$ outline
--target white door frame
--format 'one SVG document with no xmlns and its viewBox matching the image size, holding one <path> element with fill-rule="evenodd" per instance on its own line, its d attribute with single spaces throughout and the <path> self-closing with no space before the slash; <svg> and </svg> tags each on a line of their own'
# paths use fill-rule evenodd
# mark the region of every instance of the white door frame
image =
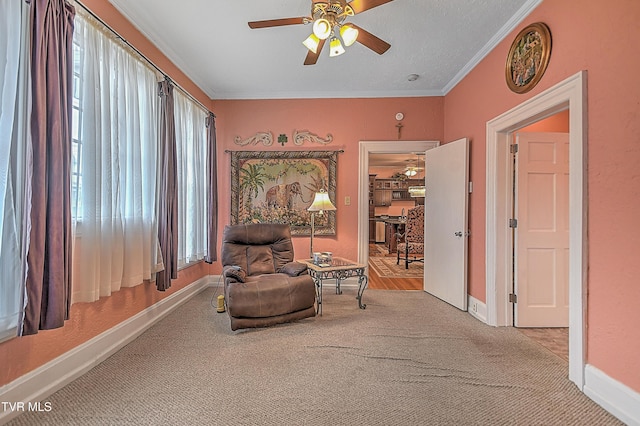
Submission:
<svg viewBox="0 0 640 426">
<path fill-rule="evenodd" d="M 509 147 L 511 135 L 514 131 L 569 108 L 569 220 L 570 224 L 569 239 L 569 378 L 583 391 L 586 348 L 587 246 L 587 113 L 586 94 L 587 76 L 586 71 L 581 71 L 499 116 L 487 123 L 486 168 L 487 172 L 486 191 L 486 289 L 487 323 L 496 326 L 512 326 L 513 314 L 507 296 L 510 290 L 511 270 L 511 243 L 507 225 L 511 209 L 512 191 L 509 173 L 511 169 Z"/>
<path fill-rule="evenodd" d="M 391 153 L 414 152 L 423 152 L 440 145 L 440 141 L 360 141 L 359 146 L 359 173 L 358 196 L 358 262 L 366 265 L 368 263 L 369 251 L 369 210 L 368 206 L 369 201 L 368 197 L 369 193 L 369 153 Z"/>
</svg>

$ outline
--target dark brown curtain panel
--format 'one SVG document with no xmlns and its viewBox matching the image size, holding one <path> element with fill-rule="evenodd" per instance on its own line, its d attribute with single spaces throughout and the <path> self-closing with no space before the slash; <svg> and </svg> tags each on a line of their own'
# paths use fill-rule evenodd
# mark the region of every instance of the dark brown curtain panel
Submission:
<svg viewBox="0 0 640 426">
<path fill-rule="evenodd" d="M 158 209 L 158 232 L 160 249 L 165 270 L 158 272 L 156 279 L 157 290 L 164 291 L 171 287 L 171 279 L 177 279 L 178 221 L 177 170 L 176 139 L 174 113 L 173 85 L 169 79 L 158 83 L 158 93 L 161 99 L 160 116 L 159 149 L 159 180 Z"/>
<path fill-rule="evenodd" d="M 32 50 L 32 106 L 31 129 L 33 156 L 31 215 L 31 227 L 28 256 L 28 269 L 26 285 L 27 301 L 22 334 L 35 334 L 40 329 L 49 329 L 61 327 L 69 316 L 71 285 L 72 236 L 71 229 L 70 196 L 71 126 L 72 104 L 72 74 L 73 66 L 72 47 L 73 25 L 75 9 L 63 0 L 31 0 Z"/>
<path fill-rule="evenodd" d="M 206 254 L 205 261 L 210 264 L 217 259 L 217 229 L 218 209 L 217 186 L 217 151 L 215 117 L 214 113 L 209 113 L 207 120 L 207 145 L 208 149 L 207 174 L 209 181 L 207 182 L 208 190 L 208 208 L 207 212 L 208 242 L 208 253 Z"/>
</svg>

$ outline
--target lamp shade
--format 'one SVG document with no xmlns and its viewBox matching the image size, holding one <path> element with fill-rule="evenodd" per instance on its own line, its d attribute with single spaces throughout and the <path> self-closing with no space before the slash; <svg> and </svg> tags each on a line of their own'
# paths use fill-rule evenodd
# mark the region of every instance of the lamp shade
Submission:
<svg viewBox="0 0 640 426">
<path fill-rule="evenodd" d="M 311 52 L 316 53 L 317 53 L 317 49 L 319 44 L 319 39 L 316 35 L 312 33 L 303 43 Z"/>
<path fill-rule="evenodd" d="M 345 51 L 345 50 L 341 43 L 339 39 L 335 37 L 333 37 L 330 42 L 330 57 L 333 57 L 338 56 L 346 52 Z"/>
<path fill-rule="evenodd" d="M 313 33 L 320 39 L 325 40 L 330 36 L 332 29 L 330 22 L 327 19 L 321 18 L 316 20 L 313 24 Z"/>
<path fill-rule="evenodd" d="M 357 39 L 359 33 L 357 29 L 349 25 L 343 25 L 340 29 L 340 35 L 344 43 L 347 47 L 351 46 Z"/>
<path fill-rule="evenodd" d="M 325 211 L 335 211 L 336 207 L 332 203 L 329 197 L 328 193 L 323 190 L 315 193 L 315 197 L 312 204 L 307 210 L 311 212 L 319 212 L 320 215 Z"/>
</svg>

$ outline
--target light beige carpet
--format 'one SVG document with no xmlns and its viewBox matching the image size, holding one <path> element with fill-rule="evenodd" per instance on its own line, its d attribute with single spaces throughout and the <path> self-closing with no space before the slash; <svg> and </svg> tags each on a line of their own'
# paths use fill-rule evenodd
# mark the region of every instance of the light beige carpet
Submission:
<svg viewBox="0 0 640 426">
<path fill-rule="evenodd" d="M 214 289 L 209 289 L 193 298 L 106 361 L 47 399 L 53 409 L 47 413 L 27 413 L 14 420 L 12 425 L 398 425 L 616 425 L 620 423 L 583 394 L 567 378 L 567 363 L 513 328 L 492 328 L 423 292 L 368 290 L 364 293 L 365 310 L 358 309 L 353 287 L 345 287 L 342 296 L 325 290 L 323 316 L 265 329 L 231 332 L 227 315 L 216 313 Z"/>
<path fill-rule="evenodd" d="M 380 277 L 391 278 L 409 277 L 416 278 L 416 277 L 421 278 L 424 274 L 423 262 L 416 262 L 410 263 L 408 269 L 405 268 L 405 263 L 401 260 L 398 266 L 396 257 L 369 257 L 369 264 Z"/>
</svg>

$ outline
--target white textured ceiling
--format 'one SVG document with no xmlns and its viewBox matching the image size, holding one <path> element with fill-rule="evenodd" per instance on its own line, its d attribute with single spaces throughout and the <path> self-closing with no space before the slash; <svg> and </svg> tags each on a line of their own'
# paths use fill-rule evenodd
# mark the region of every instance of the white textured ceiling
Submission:
<svg viewBox="0 0 640 426">
<path fill-rule="evenodd" d="M 251 30 L 247 21 L 310 16 L 311 0 L 152 0 L 108 0 L 116 7 L 212 99 L 270 99 L 293 98 L 440 96 L 445 94 L 461 80 L 486 54 L 524 19 L 543 0 L 396 0 L 356 15 L 348 20 L 391 44 L 391 48 L 380 56 L 359 43 L 347 48 L 347 53 L 330 59 L 326 45 L 315 66 L 303 66 L 307 50 L 301 43 L 311 32 L 309 24 Z M 411 82 L 406 78 L 411 74 L 418 74 L 420 78 Z"/>
</svg>

